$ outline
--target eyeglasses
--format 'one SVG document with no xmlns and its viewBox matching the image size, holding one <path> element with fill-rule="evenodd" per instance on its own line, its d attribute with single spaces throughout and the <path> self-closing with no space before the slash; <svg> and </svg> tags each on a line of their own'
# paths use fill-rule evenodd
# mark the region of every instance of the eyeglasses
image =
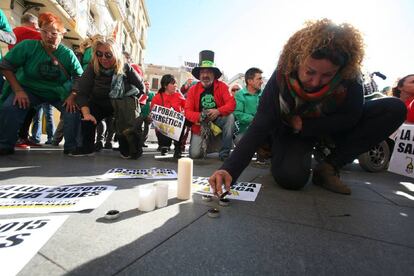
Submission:
<svg viewBox="0 0 414 276">
<path fill-rule="evenodd" d="M 96 51 L 96 56 L 100 58 L 103 58 L 101 57 L 105 56 L 105 58 L 110 59 L 113 57 L 113 54 L 109 52 L 106 52 Z"/>
<path fill-rule="evenodd" d="M 55 38 L 59 36 L 60 35 L 62 34 L 59 32 L 52 32 L 42 29 L 39 30 L 46 35 L 50 35 L 50 36 Z"/>
</svg>

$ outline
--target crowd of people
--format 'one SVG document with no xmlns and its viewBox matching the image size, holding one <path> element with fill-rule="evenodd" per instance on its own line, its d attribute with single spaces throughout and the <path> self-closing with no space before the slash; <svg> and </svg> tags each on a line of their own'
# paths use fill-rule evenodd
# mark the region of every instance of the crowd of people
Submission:
<svg viewBox="0 0 414 276">
<path fill-rule="evenodd" d="M 340 180 L 339 172 L 342 167 L 389 136 L 406 120 L 414 123 L 414 74 L 401 78 L 393 90 L 393 96 L 365 102 L 361 78 L 361 66 L 364 55 L 362 34 L 350 24 L 337 24 L 327 19 L 311 22 L 291 36 L 284 47 L 276 69 L 263 90 L 263 71 L 255 66 L 246 70 L 243 87 L 239 83 L 227 84 L 221 80 L 222 72 L 214 64 L 214 51 L 206 50 L 200 52 L 198 66 L 192 69 L 192 77 L 180 86 L 173 75 L 167 74 L 162 77 L 158 91 L 152 93 L 140 67 L 132 62 L 130 54 L 121 52 L 113 36 L 96 35 L 82 42 L 78 55 L 61 43 L 65 29 L 61 20 L 51 13 L 41 13 L 38 18 L 28 13 L 22 17 L 22 25 L 12 30 L 0 9 L 0 40 L 10 45 L 10 50 L 0 61 L 0 70 L 6 81 L 2 87 L 0 115 L 0 155 L 12 154 L 16 145 L 39 145 L 39 122 L 43 111 L 47 122 L 47 143 L 57 145 L 64 136 L 64 153 L 71 156 L 87 156 L 106 148 L 112 148 L 113 138 L 118 141 L 121 158 L 138 159 L 142 154 L 151 124 L 151 111 L 157 104 L 185 115 L 185 123 L 178 140 L 174 140 L 158 129 L 155 130 L 160 153 L 166 155 L 174 143 L 174 158 L 181 158 L 190 132 L 189 156 L 196 159 L 205 157 L 207 153 L 215 151 L 224 163 L 210 178 L 210 184 L 219 196 L 223 191 L 222 184 L 227 189 L 239 176 L 255 154 L 259 163 L 266 163 L 270 158 L 272 175 L 278 184 L 288 189 L 301 189 L 312 177 L 312 182 L 336 193 L 351 194 L 350 188 Z M 323 140 L 332 141 L 335 146 L 329 155 L 311 171 L 312 152 L 315 144 Z M 53 131 L 51 106 L 61 111 L 61 118 L 57 131 Z M 32 135 L 29 140 L 29 126 L 33 120 Z"/>
</svg>

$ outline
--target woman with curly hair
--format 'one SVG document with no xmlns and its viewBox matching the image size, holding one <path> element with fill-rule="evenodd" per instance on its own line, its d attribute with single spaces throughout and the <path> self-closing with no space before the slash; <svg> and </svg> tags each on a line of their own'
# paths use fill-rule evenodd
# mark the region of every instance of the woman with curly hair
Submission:
<svg viewBox="0 0 414 276">
<path fill-rule="evenodd" d="M 402 102 L 395 98 L 385 98 L 364 103 L 363 92 L 360 77 L 360 71 L 364 53 L 364 47 L 361 33 L 349 24 L 336 24 L 326 18 L 315 22 L 308 22 L 305 27 L 294 34 L 285 45 L 279 60 L 278 66 L 264 89 L 256 115 L 250 127 L 230 157 L 210 178 L 210 184 L 217 195 L 222 194 L 222 183 L 228 191 L 231 183 L 237 179 L 243 170 L 249 163 L 256 149 L 270 136 L 272 137 L 272 161 L 271 172 L 276 182 L 283 187 L 289 189 L 300 189 L 306 185 L 311 175 L 312 152 L 316 142 L 329 138 L 336 146 L 323 162 L 319 163 L 313 171 L 312 182 L 334 192 L 345 194 L 350 194 L 352 190 L 339 179 L 339 169 L 346 164 L 351 162 L 360 154 L 382 141 L 401 125 L 405 118 L 406 110 Z"/>
</svg>

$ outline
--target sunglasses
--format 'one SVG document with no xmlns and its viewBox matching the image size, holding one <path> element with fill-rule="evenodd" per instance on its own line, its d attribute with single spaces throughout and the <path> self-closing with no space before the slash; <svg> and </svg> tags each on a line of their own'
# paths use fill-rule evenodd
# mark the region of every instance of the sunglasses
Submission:
<svg viewBox="0 0 414 276">
<path fill-rule="evenodd" d="M 232 92 L 236 92 L 240 90 L 241 89 L 236 89 L 238 88 L 234 89 L 231 89 Z"/>
<path fill-rule="evenodd" d="M 40 31 L 46 35 L 48 35 L 55 38 L 59 36 L 61 33 L 59 32 L 51 32 L 44 29 L 40 29 Z"/>
<path fill-rule="evenodd" d="M 96 51 L 96 56 L 100 58 L 103 58 L 101 57 L 105 56 L 105 58 L 110 59 L 113 57 L 113 54 L 109 52 L 106 52 Z"/>
</svg>

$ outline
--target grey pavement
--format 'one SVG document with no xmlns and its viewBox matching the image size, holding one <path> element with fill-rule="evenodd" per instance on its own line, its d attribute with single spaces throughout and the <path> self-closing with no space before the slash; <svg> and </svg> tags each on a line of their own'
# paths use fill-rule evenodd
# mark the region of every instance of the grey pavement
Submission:
<svg viewBox="0 0 414 276">
<path fill-rule="evenodd" d="M 152 180 L 122 179 L 105 181 L 96 177 L 111 168 L 148 168 L 153 167 L 178 169 L 174 160 L 158 160 L 154 159 L 155 149 L 152 145 L 139 160 L 123 160 L 116 151 L 105 150 L 92 157 L 71 157 L 63 155 L 62 148 L 45 147 L 28 151 L 18 151 L 13 155 L 0 157 L 0 184 L 74 185 L 97 184 L 113 185 L 118 188 L 94 211 L 71 213 L 65 222 L 22 270 L 18 275 L 256 275 L 414 275 L 414 185 L 412 179 L 386 172 L 378 173 L 367 173 L 354 163 L 344 168 L 342 179 L 353 189 L 350 196 L 335 194 L 310 184 L 300 191 L 285 190 L 274 184 L 268 169 L 249 166 L 239 180 L 262 183 L 262 188 L 255 202 L 232 201 L 230 207 L 219 207 L 215 201 L 206 203 L 195 193 L 189 201 L 179 201 L 172 190 L 167 207 L 145 213 L 137 210 L 137 187 Z M 194 176 L 208 176 L 222 163 L 213 156 L 205 160 L 195 161 Z M 117 209 L 122 213 L 117 220 L 107 221 L 102 217 L 109 209 Z M 209 218 L 206 211 L 213 206 L 220 209 L 221 217 L 216 219 Z M 0 216 L 0 218 L 34 216 L 28 214 Z M 175 181 L 169 181 L 171 187 L 175 186 Z"/>
</svg>

